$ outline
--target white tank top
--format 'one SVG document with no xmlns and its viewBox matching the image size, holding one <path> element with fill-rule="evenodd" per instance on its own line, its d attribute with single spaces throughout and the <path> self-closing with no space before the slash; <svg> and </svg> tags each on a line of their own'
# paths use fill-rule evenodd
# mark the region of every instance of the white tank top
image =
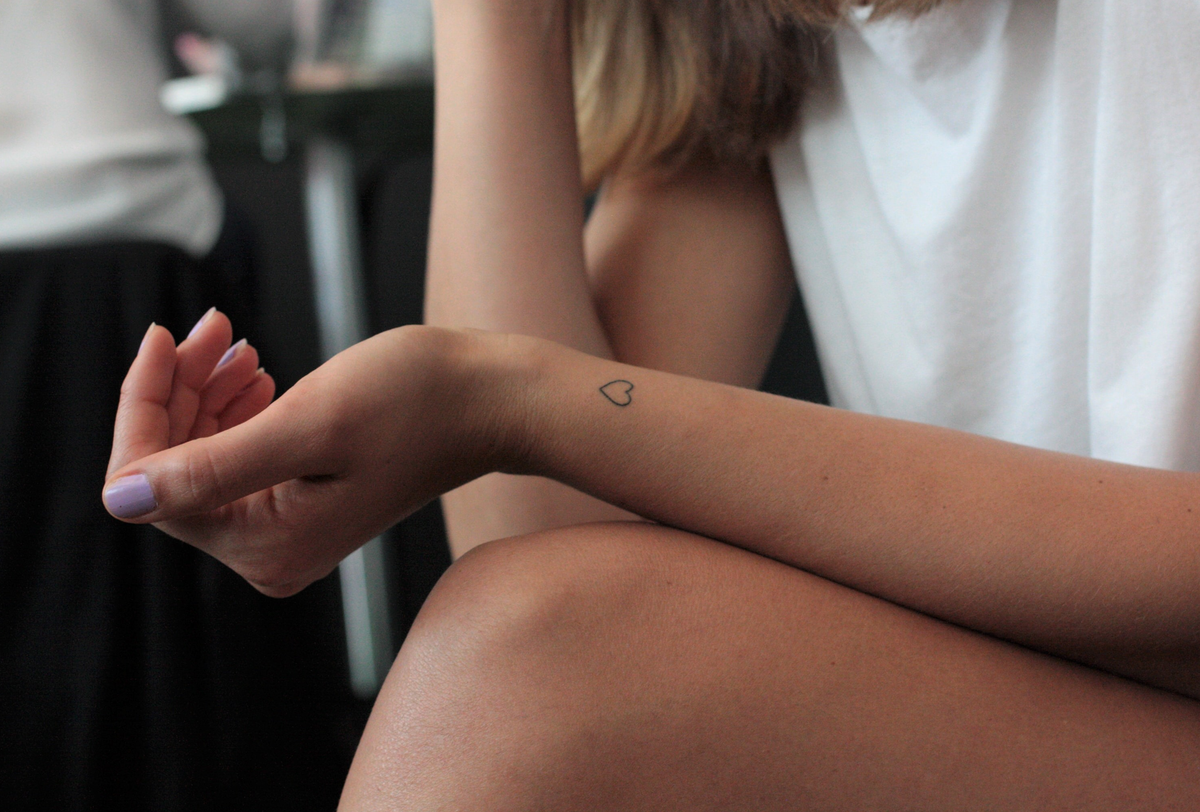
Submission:
<svg viewBox="0 0 1200 812">
<path fill-rule="evenodd" d="M 154 0 L 0 0 L 0 250 L 124 239 L 165 241 L 197 255 L 206 253 L 216 239 L 222 216 L 221 198 L 202 161 L 203 144 L 193 128 L 162 110 L 157 94 L 166 72 L 157 51 Z"/>
<path fill-rule="evenodd" d="M 862 16 L 834 37 L 834 74 L 806 103 L 800 128 L 774 153 L 773 164 L 789 239 L 834 405 L 965 430 L 1034 446 L 1155 467 L 1200 470 L 1200 3 L 1187 0 L 959 0 L 919 19 L 866 22 Z"/>
</svg>

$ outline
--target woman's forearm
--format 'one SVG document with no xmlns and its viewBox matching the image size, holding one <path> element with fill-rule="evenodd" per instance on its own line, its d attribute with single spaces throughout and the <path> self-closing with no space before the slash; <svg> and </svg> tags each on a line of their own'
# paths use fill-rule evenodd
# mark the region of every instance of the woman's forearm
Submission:
<svg viewBox="0 0 1200 812">
<path fill-rule="evenodd" d="M 508 338 L 508 380 L 517 380 L 528 409 L 518 417 L 513 470 L 548 475 L 642 516 L 733 544 L 952 622 L 1196 696 L 1200 691 L 1196 670 L 1200 623 L 1200 569 L 1196 552 L 1200 531 L 1200 482 L 1195 475 L 1127 466 L 1038 450 L 929 426 L 856 414 L 582 356 L 548 344 Z"/>
<path fill-rule="evenodd" d="M 437 91 L 435 174 L 426 298 L 426 323 L 541 336 L 596 356 L 611 357 L 610 349 L 591 300 L 582 248 L 583 206 L 572 91 L 566 3 L 561 0 L 441 0 L 435 4 Z M 497 475 L 484 478 L 446 496 L 443 502 L 454 554 L 491 539 L 576 522 L 626 516 L 622 512 L 551 481 Z"/>
<path fill-rule="evenodd" d="M 609 355 L 608 345 L 591 302 L 582 249 L 583 208 L 570 73 L 568 29 L 564 2 L 443 2 L 435 3 L 438 97 L 435 141 L 435 171 L 426 306 L 427 322 L 442 326 L 466 327 L 540 336 L 600 357 Z"/>
<path fill-rule="evenodd" d="M 1044 451 L 923 425 L 850 413 L 601 359 L 538 339 L 413 327 L 389 331 L 340 353 L 269 406 L 270 382 L 255 377 L 253 356 L 215 369 L 230 340 L 223 316 L 177 347 L 163 328 L 152 326 L 121 390 L 105 503 L 116 517 L 151 524 L 214 555 L 268 594 L 289 595 L 329 572 L 345 555 L 425 502 L 492 470 L 548 476 L 648 518 L 726 542 L 954 623 L 1200 698 L 1200 475 L 1134 467 Z"/>
</svg>

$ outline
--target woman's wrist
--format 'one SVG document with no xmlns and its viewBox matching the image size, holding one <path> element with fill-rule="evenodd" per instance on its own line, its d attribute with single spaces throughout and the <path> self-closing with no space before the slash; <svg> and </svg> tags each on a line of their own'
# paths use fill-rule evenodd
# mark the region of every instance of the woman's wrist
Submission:
<svg viewBox="0 0 1200 812">
<path fill-rule="evenodd" d="M 461 395 L 459 402 L 463 410 L 457 421 L 473 439 L 471 444 L 477 463 L 477 475 L 498 472 L 517 474 L 534 474 L 537 442 L 545 433 L 547 399 L 544 386 L 556 344 L 528 336 L 472 331 L 454 331 L 465 340 L 456 344 L 450 360 Z"/>
<path fill-rule="evenodd" d="M 556 345 L 537 338 L 474 330 L 422 326 L 400 328 L 397 336 L 420 344 L 419 354 L 429 360 L 420 376 L 426 380 L 422 390 L 432 395 L 425 407 L 430 425 L 440 426 L 437 433 L 445 436 L 435 442 L 450 453 L 442 459 L 447 470 L 457 471 L 456 478 L 467 477 L 458 484 L 493 472 L 532 474 L 534 441 L 542 431 L 543 381 L 549 356 Z"/>
</svg>

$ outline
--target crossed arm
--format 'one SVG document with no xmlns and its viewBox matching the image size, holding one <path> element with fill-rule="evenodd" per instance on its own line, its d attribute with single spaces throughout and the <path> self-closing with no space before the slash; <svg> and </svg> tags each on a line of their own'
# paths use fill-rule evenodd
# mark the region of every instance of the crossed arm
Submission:
<svg viewBox="0 0 1200 812">
<path fill-rule="evenodd" d="M 698 166 L 672 178 L 620 177 L 608 182 L 584 233 L 564 2 L 479 3 L 448 0 L 437 4 L 438 111 L 435 157 L 435 185 L 427 282 L 426 323 L 543 337 L 595 356 L 740 386 L 757 386 L 778 333 L 791 292 L 791 267 L 770 177 L 765 169 Z M 442 498 L 455 556 L 488 540 L 589 521 L 633 518 L 630 514 L 544 478 L 489 475 Z"/>
<path fill-rule="evenodd" d="M 688 369 L 686 350 L 629 327 L 651 306 L 632 307 L 645 276 L 620 277 L 625 258 L 662 258 L 651 213 L 666 223 L 694 197 L 716 214 L 741 189 L 746 198 L 720 217 L 746 213 L 746 235 L 777 233 L 755 206 L 764 201 L 762 177 L 692 174 L 671 185 L 612 186 L 593 226 L 594 281 L 585 272 L 570 137 L 564 121 L 511 134 L 512 166 L 494 156 L 458 155 L 498 174 L 464 173 L 452 184 L 444 155 L 456 153 L 441 119 L 430 316 L 454 324 L 451 302 L 474 302 L 489 319 L 537 313 L 527 302 L 544 295 L 557 306 L 542 322 L 469 324 L 543 336 L 536 338 L 424 327 L 389 332 L 342 353 L 273 403 L 244 348 L 219 370 L 214 366 L 230 340 L 229 324 L 217 313 L 178 348 L 162 328 L 151 330 L 123 389 L 109 482 L 145 496 L 128 520 L 151 523 L 214 554 L 269 594 L 290 594 L 331 570 L 346 553 L 424 502 L 490 472 L 542 476 L 639 516 L 727 542 L 948 621 L 1196 697 L 1200 583 L 1196 547 L 1200 532 L 1200 481 L 1192 474 L 1143 469 L 1030 449 L 965 434 L 798 403 L 645 366 L 678 366 L 692 376 L 742 375 L 735 383 L 750 383 L 770 341 L 765 329 L 729 346 L 718 340 Z M 554 25 L 539 28 L 504 3 L 493 6 L 518 17 L 460 20 L 453 30 L 477 32 L 476 55 L 520 42 L 521 33 L 554 38 Z M 480 241 L 446 228 L 451 214 L 502 236 L 507 248 L 479 252 Z M 455 122 L 452 131 L 481 150 L 506 141 L 474 140 L 491 120 Z M 564 96 L 560 72 L 558 94 L 505 77 L 501 87 L 525 87 L 529 104 Z M 775 318 L 762 295 L 733 311 Z M 522 290 L 530 298 L 503 313 L 484 309 Z M 765 280 L 780 278 L 772 261 L 754 262 Z M 553 76 L 553 65 L 529 62 L 530 74 Z M 765 237 L 755 257 L 779 260 Z M 643 367 L 611 360 L 615 349 Z M 441 42 L 439 54 L 454 54 L 454 43 Z"/>
</svg>

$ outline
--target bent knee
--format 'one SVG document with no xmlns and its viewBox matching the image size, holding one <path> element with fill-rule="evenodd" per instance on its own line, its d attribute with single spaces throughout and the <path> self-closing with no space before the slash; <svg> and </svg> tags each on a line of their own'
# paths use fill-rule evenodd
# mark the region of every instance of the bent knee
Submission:
<svg viewBox="0 0 1200 812">
<path fill-rule="evenodd" d="M 489 543 L 466 554 L 442 578 L 416 620 L 389 679 L 417 691 L 449 692 L 461 698 L 464 691 L 480 691 L 487 696 L 500 683 L 513 692 L 511 698 L 541 701 L 571 682 L 580 696 L 602 694 L 621 670 L 656 670 L 664 652 L 687 640 L 718 638 L 747 611 L 747 603 L 770 599 L 762 587 L 777 578 L 801 576 L 797 571 L 768 559 L 678 530 L 650 524 L 631 522 L 577 526 Z"/>
<path fill-rule="evenodd" d="M 663 610 L 694 589 L 688 574 L 716 554 L 749 555 L 676 530 L 640 523 L 614 523 L 573 527 L 485 544 L 462 557 L 443 577 L 418 616 L 375 707 L 352 772 L 348 793 L 373 793 L 391 781 L 399 798 L 416 789 L 455 793 L 458 783 L 445 784 L 438 776 L 453 773 L 455 764 L 469 764 L 472 771 L 510 777 L 499 783 L 477 782 L 477 792 L 545 792 L 560 784 L 579 786 L 578 778 L 591 769 L 579 754 L 594 749 L 596 730 L 606 728 L 609 708 L 629 705 L 633 698 L 613 695 L 638 690 L 626 677 L 630 669 L 645 676 L 645 655 L 662 644 L 654 635 L 664 633 Z M 480 808 L 505 808 L 498 802 Z"/>
<path fill-rule="evenodd" d="M 681 575 L 718 544 L 677 530 L 639 522 L 620 522 L 575 526 L 492 542 L 469 551 L 446 572 L 422 609 L 406 645 L 436 644 L 441 650 L 493 649 L 492 654 L 509 657 L 519 652 L 528 655 L 541 647 L 562 654 L 591 642 L 654 607 Z"/>
<path fill-rule="evenodd" d="M 491 543 L 468 553 L 445 574 L 418 617 L 373 712 L 347 792 L 378 793 L 380 786 L 396 785 L 393 808 L 605 808 L 613 781 L 652 762 L 630 755 L 667 742 L 710 728 L 714 707 L 741 715 L 728 690 L 748 669 L 741 631 L 778 611 L 774 604 L 748 612 L 747 603 L 778 601 L 772 580 L 811 577 L 741 550 L 669 528 L 639 522 L 580 526 Z M 579 803 L 567 803 L 556 793 L 570 791 Z M 459 795 L 474 792 L 469 804 Z"/>
</svg>

